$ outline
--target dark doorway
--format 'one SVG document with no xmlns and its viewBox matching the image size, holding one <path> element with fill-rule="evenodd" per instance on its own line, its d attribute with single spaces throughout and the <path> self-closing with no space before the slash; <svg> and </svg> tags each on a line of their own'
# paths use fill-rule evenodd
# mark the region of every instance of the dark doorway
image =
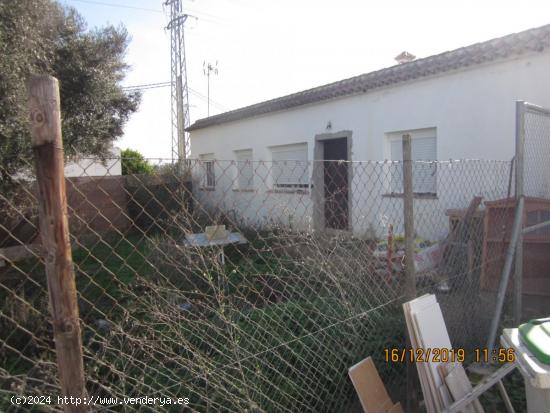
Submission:
<svg viewBox="0 0 550 413">
<path fill-rule="evenodd" d="M 348 162 L 338 162 L 340 161 L 348 161 L 348 145 L 347 138 L 323 140 L 324 188 L 324 203 L 325 227 L 333 229 L 344 230 L 348 230 L 349 210 Z"/>
</svg>

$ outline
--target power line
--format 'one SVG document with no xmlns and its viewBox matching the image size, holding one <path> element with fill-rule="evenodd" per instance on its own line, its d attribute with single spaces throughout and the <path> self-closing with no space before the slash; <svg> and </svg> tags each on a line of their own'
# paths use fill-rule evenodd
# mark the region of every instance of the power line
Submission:
<svg viewBox="0 0 550 413">
<path fill-rule="evenodd" d="M 123 86 L 122 89 L 127 90 L 135 90 L 153 88 L 164 87 L 171 86 L 172 82 L 168 81 L 166 82 L 161 82 L 155 83 L 143 84 L 128 86 Z"/>
<path fill-rule="evenodd" d="M 189 88 L 189 90 L 192 94 L 201 99 L 205 101 L 208 101 L 208 97 L 195 90 L 191 88 Z M 229 109 L 229 108 L 222 104 L 214 100 L 210 99 L 210 103 L 214 106 L 215 106 L 224 111 L 230 110 Z"/>
<path fill-rule="evenodd" d="M 129 9 L 144 11 L 159 13 L 163 13 L 163 10 L 145 8 L 139 7 L 120 4 L 103 2 L 90 0 L 66 0 L 68 1 L 84 3 L 104 6 L 111 7 Z"/>
<path fill-rule="evenodd" d="M 147 8 L 139 7 L 116 3 L 112 3 L 92 0 L 65 0 L 68 1 L 103 6 L 117 8 L 128 9 L 151 12 L 156 13 L 166 14 L 164 10 Z M 218 16 L 196 10 L 189 10 L 189 11 L 199 16 L 201 20 L 216 24 L 223 24 L 225 21 Z M 191 17 L 199 18 L 195 16 L 191 16 Z"/>
<path fill-rule="evenodd" d="M 198 15 L 198 16 L 202 16 L 201 15 L 211 19 L 215 19 L 220 21 L 221 22 L 225 22 L 225 20 L 224 20 L 218 16 L 208 13 L 186 7 L 185 10 Z M 215 23 L 218 23 L 214 21 L 212 21 Z M 204 19 L 204 17 L 201 18 Z"/>
<path fill-rule="evenodd" d="M 230 110 L 227 108 L 215 103 L 211 101 L 211 105 L 216 108 L 222 112 L 226 112 Z M 199 96 L 195 96 L 200 99 L 204 102 L 207 100 Z"/>
<path fill-rule="evenodd" d="M 129 86 L 124 86 L 121 88 L 125 91 L 133 91 L 150 89 L 167 87 L 171 86 L 171 81 L 166 81 L 164 82 L 158 82 L 154 83 L 140 84 Z M 202 100 L 206 102 L 208 101 L 208 97 L 196 90 L 190 87 L 188 87 L 190 93 L 191 93 Z M 216 101 L 217 100 L 210 99 L 210 103 L 220 109 L 226 111 L 230 109 L 221 103 Z"/>
<path fill-rule="evenodd" d="M 160 89 L 162 88 L 172 86 L 170 85 L 160 85 L 158 86 L 143 87 L 133 88 L 128 88 L 124 89 L 123 87 L 123 91 L 127 92 L 131 92 L 147 90 L 154 89 Z"/>
</svg>

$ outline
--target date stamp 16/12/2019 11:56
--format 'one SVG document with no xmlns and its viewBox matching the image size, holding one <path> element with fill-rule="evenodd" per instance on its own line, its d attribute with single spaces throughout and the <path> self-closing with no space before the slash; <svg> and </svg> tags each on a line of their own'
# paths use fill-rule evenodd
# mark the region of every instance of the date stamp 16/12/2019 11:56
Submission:
<svg viewBox="0 0 550 413">
<path fill-rule="evenodd" d="M 463 348 L 383 348 L 384 360 L 389 363 L 401 363 L 410 362 L 414 363 L 429 362 L 439 362 L 443 363 L 450 362 L 458 362 L 462 363 L 468 360 L 473 362 L 490 363 L 502 363 L 515 362 L 516 356 L 514 349 L 510 348 L 497 348 L 493 349 L 483 348 L 473 348 L 469 353 Z"/>
</svg>

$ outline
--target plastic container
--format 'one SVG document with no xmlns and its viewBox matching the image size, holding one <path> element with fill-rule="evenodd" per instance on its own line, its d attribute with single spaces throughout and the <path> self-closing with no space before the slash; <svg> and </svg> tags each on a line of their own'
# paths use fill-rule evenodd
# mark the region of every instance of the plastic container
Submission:
<svg viewBox="0 0 550 413">
<path fill-rule="evenodd" d="M 501 339 L 502 346 L 514 348 L 519 369 L 524 377 L 527 405 L 527 411 L 530 413 L 546 413 L 550 412 L 550 365 L 546 364 L 537 357 L 537 349 L 542 349 L 543 353 L 550 347 L 550 341 L 545 344 L 545 340 L 549 340 L 550 336 L 538 333 L 532 334 L 527 334 L 527 338 L 521 338 L 527 333 L 537 331 L 530 326 L 525 327 L 523 325 L 518 329 L 504 329 Z M 545 325 L 539 319 L 539 325 Z M 534 352 L 529 349 L 529 347 L 534 348 Z M 539 354 L 543 359 L 545 355 Z M 537 323 L 531 323 L 533 327 Z M 520 329 L 522 329 L 522 333 L 520 335 Z"/>
</svg>

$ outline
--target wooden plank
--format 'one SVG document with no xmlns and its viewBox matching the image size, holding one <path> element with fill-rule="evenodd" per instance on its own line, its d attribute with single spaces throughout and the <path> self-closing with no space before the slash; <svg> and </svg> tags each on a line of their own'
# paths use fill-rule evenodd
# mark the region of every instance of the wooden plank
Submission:
<svg viewBox="0 0 550 413">
<path fill-rule="evenodd" d="M 459 400 L 468 394 L 473 389 L 461 363 L 450 363 L 447 367 L 447 373 L 445 376 L 445 382 L 454 400 Z M 467 413 L 483 413 L 483 409 L 478 399 L 463 408 L 462 412 Z"/>
<path fill-rule="evenodd" d="M 423 363 L 416 363 L 418 373 L 421 384 L 421 388 L 424 396 L 424 401 L 428 412 L 436 412 L 435 402 L 433 399 L 433 395 L 430 390 L 426 367 Z M 411 339 L 411 347 L 416 350 L 420 347 L 418 335 L 418 331 L 415 329 L 415 325 L 413 321 L 409 302 L 404 304 L 405 312 L 405 316 Z M 416 300 L 423 299 L 428 296 L 425 295 Z"/>
<path fill-rule="evenodd" d="M 452 348 L 440 307 L 434 295 L 426 295 L 410 302 L 412 324 L 417 332 L 417 340 L 418 347 L 424 350 L 440 348 Z M 433 361 L 430 356 L 426 355 L 430 359 L 425 362 L 421 363 L 426 372 L 427 383 L 428 391 L 433 397 L 434 408 L 439 411 L 446 406 L 449 399 L 442 388 L 445 384 L 437 367 L 443 363 Z"/>
<path fill-rule="evenodd" d="M 448 373 L 448 369 L 449 363 L 444 363 L 446 364 L 441 364 L 438 366 L 438 370 L 441 380 L 445 383 L 439 389 L 445 402 L 445 406 L 450 406 L 454 401 L 452 396 L 448 388 L 446 383 L 445 378 Z"/>
<path fill-rule="evenodd" d="M 445 256 L 445 249 L 454 242 L 457 237 L 459 238 L 459 241 L 463 241 L 459 235 L 462 235 L 465 229 L 469 227 L 472 220 L 481 202 L 482 197 L 476 195 L 471 201 L 463 217 L 455 228 L 451 230 L 447 236 L 441 243 L 441 247 Z M 445 270 L 444 264 L 446 260 L 445 259 L 441 259 L 439 267 L 440 271 Z"/>
<path fill-rule="evenodd" d="M 349 369 L 348 373 L 355 388 L 363 409 L 367 413 L 386 413 L 391 408 L 393 403 L 390 398 L 381 379 L 373 362 L 371 357 L 368 358 L 356 364 Z"/>
<path fill-rule="evenodd" d="M 412 315 L 413 324 L 418 332 L 419 341 L 418 346 L 426 353 L 427 349 L 442 348 L 450 348 L 450 343 L 447 347 L 446 341 L 439 336 L 440 328 L 434 328 L 435 325 L 439 323 L 438 317 L 434 315 L 435 311 L 433 310 L 438 303 L 433 303 L 423 308 L 419 308 L 416 312 L 413 306 Z M 437 368 L 437 364 L 430 360 L 421 363 L 426 370 L 426 375 L 429 386 L 429 390 L 433 396 L 434 404 L 436 411 L 440 411 L 444 405 L 442 398 L 438 389 L 443 384 L 442 380 L 438 377 Z"/>
<path fill-rule="evenodd" d="M 452 404 L 454 400 L 453 400 L 452 396 L 449 391 L 449 390 L 446 385 L 447 384 L 444 384 L 440 386 L 438 390 L 441 398 L 443 401 L 444 406 L 448 406 Z"/>
<path fill-rule="evenodd" d="M 416 363 L 419 378 L 426 408 L 429 413 L 436 412 L 436 409 L 432 394 L 430 390 L 427 374 L 426 367 L 423 363 Z M 412 318 L 410 302 L 405 302 L 403 306 L 406 322 L 412 348 L 415 350 L 419 347 L 418 333 L 413 322 Z M 417 301 L 425 299 L 428 295 L 425 295 L 412 301 Z"/>
<path fill-rule="evenodd" d="M 453 400 L 457 400 L 471 392 L 472 387 L 462 365 L 458 363 L 450 363 L 434 362 L 431 358 L 423 363 L 417 363 L 425 400 L 432 399 L 432 403 L 427 403 L 428 411 L 441 411 L 452 404 Z M 452 348 L 440 307 L 434 295 L 426 295 L 404 304 L 407 324 L 412 326 L 412 330 L 414 345 L 425 350 L 439 348 L 448 349 Z M 468 413 L 483 413 L 480 401 L 476 400 L 462 411 Z M 423 369 L 424 373 L 420 374 Z"/>
<path fill-rule="evenodd" d="M 454 232 L 452 230 L 448 237 L 447 242 L 451 242 L 459 235 L 463 232 L 463 230 L 469 226 L 481 202 L 482 198 L 483 197 L 477 196 L 472 199 L 462 219 L 456 227 Z"/>
<path fill-rule="evenodd" d="M 397 403 L 391 407 L 386 413 L 404 413 L 404 411 L 400 403 Z"/>
<path fill-rule="evenodd" d="M 457 369 L 453 368 L 447 373 L 445 380 L 446 385 L 454 400 L 459 400 L 466 394 L 471 390 L 471 386 L 467 386 L 463 381 Z M 476 413 L 475 409 L 470 403 L 461 410 L 462 413 Z M 467 388 L 470 387 L 470 389 Z"/>
</svg>

